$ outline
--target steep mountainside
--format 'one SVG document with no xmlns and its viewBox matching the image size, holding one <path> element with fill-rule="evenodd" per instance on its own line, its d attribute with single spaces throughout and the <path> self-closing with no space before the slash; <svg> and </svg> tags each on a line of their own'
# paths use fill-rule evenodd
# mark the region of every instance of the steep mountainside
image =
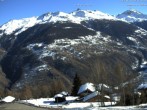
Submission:
<svg viewBox="0 0 147 110">
<path fill-rule="evenodd" d="M 1 48 L 5 49 L 7 53 L 5 55 L 1 60 L 1 64 L 3 71 L 7 77 L 10 81 L 10 85 L 13 89 L 17 89 L 22 88 L 26 85 L 34 86 L 43 85 L 48 85 L 52 91 L 58 85 L 63 86 L 59 89 L 70 89 L 72 84 L 72 80 L 76 73 L 82 78 L 83 82 L 88 81 L 99 83 L 109 83 L 110 85 L 117 86 L 122 82 L 118 69 L 124 74 L 123 82 L 133 79 L 137 70 L 143 62 L 147 60 L 147 43 L 147 31 L 143 29 L 131 24 L 117 19 L 107 14 L 97 11 L 92 11 L 78 10 L 69 14 L 61 12 L 53 13 L 49 13 L 33 18 L 33 22 L 25 19 L 19 20 L 13 24 L 12 20 L 0 27 L 0 40 Z M 22 25 L 17 26 L 14 30 L 11 30 L 12 27 L 8 26 L 9 24 L 14 25 L 20 24 L 20 21 Z M 21 20 L 27 24 L 33 23 L 27 27 Z"/>
<path fill-rule="evenodd" d="M 131 24 L 133 24 L 142 28 L 143 29 L 147 30 L 147 20 L 140 22 L 135 22 Z"/>
</svg>

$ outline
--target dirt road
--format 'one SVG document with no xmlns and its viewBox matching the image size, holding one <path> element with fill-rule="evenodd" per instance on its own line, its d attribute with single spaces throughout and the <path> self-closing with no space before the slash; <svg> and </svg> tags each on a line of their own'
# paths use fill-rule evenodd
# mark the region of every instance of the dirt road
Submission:
<svg viewBox="0 0 147 110">
<path fill-rule="evenodd" d="M 15 103 L 8 103 L 6 104 L 0 104 L 0 110 L 62 110 L 60 109 L 56 109 L 44 108 L 40 108 L 27 105 L 23 104 Z"/>
</svg>

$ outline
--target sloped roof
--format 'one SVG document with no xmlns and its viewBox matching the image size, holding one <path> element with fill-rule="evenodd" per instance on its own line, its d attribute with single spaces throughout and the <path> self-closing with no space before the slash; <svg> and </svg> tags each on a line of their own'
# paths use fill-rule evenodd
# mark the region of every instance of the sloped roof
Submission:
<svg viewBox="0 0 147 110">
<path fill-rule="evenodd" d="M 68 92 L 63 91 L 61 92 L 60 93 L 55 95 L 54 98 L 61 97 L 61 98 L 68 95 Z"/>
<path fill-rule="evenodd" d="M 137 89 L 147 89 L 147 84 L 140 84 Z"/>
<path fill-rule="evenodd" d="M 78 92 L 78 94 L 79 94 L 87 90 L 91 90 L 89 91 L 94 92 L 95 90 L 94 84 L 92 83 L 87 83 L 83 85 L 82 84 Z"/>
<path fill-rule="evenodd" d="M 63 92 L 59 93 L 65 96 L 69 95 L 69 93 L 65 91 L 61 91 Z"/>
<path fill-rule="evenodd" d="M 61 98 L 64 97 L 62 94 L 56 94 L 54 97 L 54 98 L 61 97 Z"/>
<path fill-rule="evenodd" d="M 97 96 L 98 95 L 100 95 L 100 92 L 96 91 L 84 97 L 83 100 L 84 102 Z"/>
</svg>

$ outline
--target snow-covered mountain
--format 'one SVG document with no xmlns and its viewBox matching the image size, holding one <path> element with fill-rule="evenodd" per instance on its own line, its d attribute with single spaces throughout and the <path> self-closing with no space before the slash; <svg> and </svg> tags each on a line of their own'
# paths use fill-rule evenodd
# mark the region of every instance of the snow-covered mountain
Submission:
<svg viewBox="0 0 147 110">
<path fill-rule="evenodd" d="M 129 22 L 138 22 L 139 20 L 139 22 L 147 20 L 147 15 L 140 12 L 136 10 L 128 10 L 122 13 L 117 15 L 116 17 L 119 19 Z"/>
<path fill-rule="evenodd" d="M 13 34 L 17 35 L 22 32 L 33 26 L 37 24 L 41 24 L 46 23 L 54 22 L 54 23 L 58 21 L 69 21 L 75 23 L 80 23 L 81 21 L 93 19 L 109 19 L 113 20 L 116 18 L 112 16 L 101 12 L 99 11 L 82 10 L 77 10 L 71 13 L 57 12 L 51 13 L 47 13 L 37 17 L 25 18 L 17 20 L 12 20 L 5 24 L 0 27 L 0 31 L 2 31 L 2 33 L 0 33 L 0 37 L 1 36 L 4 34 L 11 35 L 9 34 L 15 33 Z"/>
<path fill-rule="evenodd" d="M 0 35 L 2 36 L 4 34 L 10 35 L 11 34 L 14 32 L 15 32 L 15 36 L 16 35 L 24 31 L 30 27 L 34 26 L 37 22 L 37 17 L 32 17 L 30 18 L 25 18 L 18 20 L 12 20 L 7 23 L 6 23 L 0 27 L 0 31 L 2 32 Z"/>
<path fill-rule="evenodd" d="M 134 10 L 128 10 L 122 13 L 117 15 L 115 19 L 115 17 L 108 14 L 106 14 L 102 12 L 98 11 L 86 10 L 77 10 L 70 13 L 59 12 L 49 13 L 44 14 L 40 16 L 33 17 L 20 19 L 18 20 L 12 20 L 6 23 L 0 27 L 0 36 L 2 36 L 4 34 L 9 35 L 13 33 L 13 34 L 17 35 L 22 32 L 33 26 L 37 24 L 40 24 L 54 22 L 54 23 L 58 21 L 69 21 L 75 23 L 81 23 L 81 21 L 83 21 L 93 19 L 105 19 L 114 20 L 118 20 L 118 19 L 130 22 L 134 22 L 147 20 L 147 15 L 141 13 L 141 12 Z"/>
<path fill-rule="evenodd" d="M 71 87 L 72 80 L 75 74 L 76 73 L 80 75 L 85 82 L 88 76 L 88 81 L 97 82 L 99 74 L 97 72 L 101 72 L 111 79 L 114 79 L 114 81 L 110 80 L 111 84 L 117 86 L 116 84 L 119 84 L 120 78 L 115 70 L 118 64 L 124 67 L 126 71 L 123 73 L 134 73 L 135 69 L 139 67 L 142 61 L 147 61 L 147 49 L 146 51 L 147 43 L 147 31 L 137 26 L 132 24 L 125 21 L 125 22 L 110 15 L 103 13 L 99 11 L 81 10 L 77 10 L 70 13 L 59 12 L 51 13 L 47 13 L 37 17 L 27 18 L 22 19 L 18 20 L 12 20 L 5 24 L 0 27 L 0 47 L 6 51 L 4 56 L 1 61 L 2 69 L 10 81 L 10 86 L 13 86 L 16 90 L 16 88 L 20 88 L 26 85 L 36 86 L 36 83 L 42 85 L 47 85 L 50 87 L 57 85 L 56 82 L 68 86 L 64 88 Z M 96 69 L 103 67 L 106 71 Z"/>
</svg>

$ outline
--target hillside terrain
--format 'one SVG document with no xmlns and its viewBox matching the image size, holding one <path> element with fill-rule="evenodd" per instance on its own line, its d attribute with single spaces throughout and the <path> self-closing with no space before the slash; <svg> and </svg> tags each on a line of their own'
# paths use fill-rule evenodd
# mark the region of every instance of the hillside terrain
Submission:
<svg viewBox="0 0 147 110">
<path fill-rule="evenodd" d="M 49 13 L 44 14 L 38 17 L 26 18 L 18 20 L 12 20 L 5 24 L 0 27 L 0 47 L 2 51 L 1 54 L 1 62 L 2 72 L 0 72 L 1 77 L 0 82 L 0 87 L 4 88 L 6 87 L 12 90 L 19 91 L 24 90 L 29 88 L 30 89 L 38 94 L 37 97 L 44 95 L 52 95 L 62 90 L 70 91 L 72 84 L 73 79 L 76 73 L 79 75 L 83 83 L 89 81 L 95 83 L 105 83 L 111 86 L 118 86 L 122 83 L 128 82 L 133 79 L 139 76 L 140 65 L 144 63 L 147 59 L 147 29 L 145 24 L 146 16 L 142 14 L 142 20 L 144 18 L 144 20 L 138 21 L 125 21 L 118 17 L 115 17 L 98 11 L 82 10 L 77 10 L 73 12 L 68 14 L 63 12 Z M 136 87 L 139 80 L 136 81 Z"/>
</svg>

